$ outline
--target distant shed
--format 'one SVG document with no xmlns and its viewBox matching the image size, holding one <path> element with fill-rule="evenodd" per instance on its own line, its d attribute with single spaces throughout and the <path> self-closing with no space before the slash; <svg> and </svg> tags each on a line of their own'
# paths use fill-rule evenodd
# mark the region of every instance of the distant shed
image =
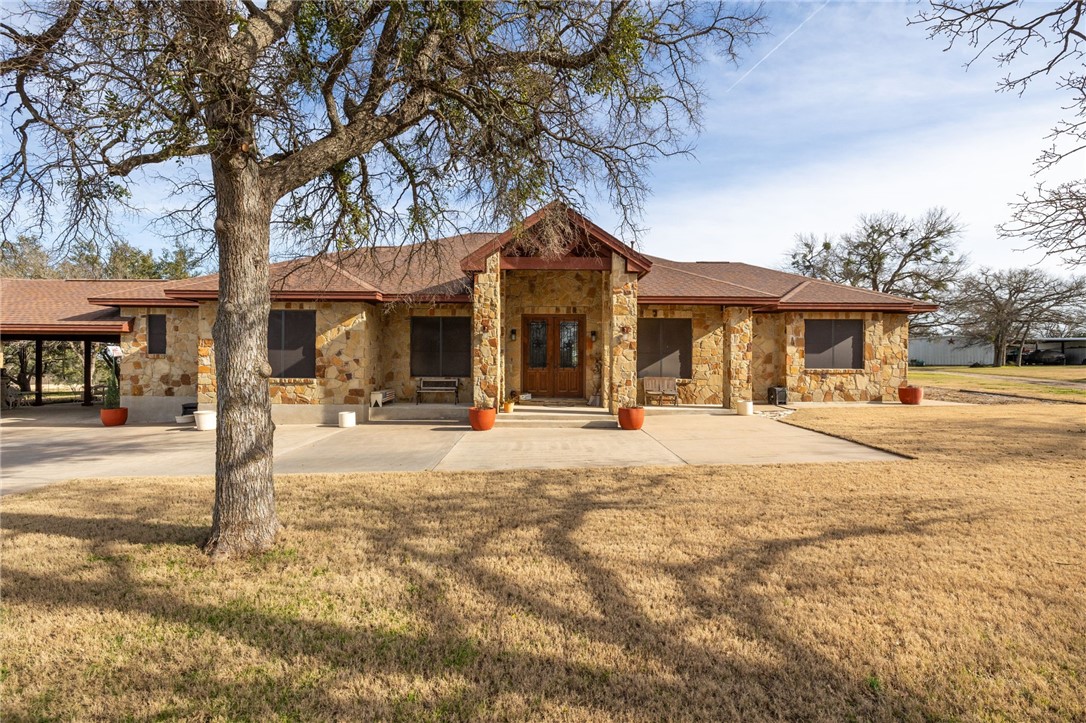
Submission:
<svg viewBox="0 0 1086 723">
<path fill-rule="evenodd" d="M 921 362 L 925 365 L 956 366 L 968 366 L 975 363 L 991 365 L 994 357 L 994 348 L 991 343 L 971 342 L 961 337 L 915 337 L 909 340 L 909 358 L 911 363 L 915 361 Z"/>
</svg>

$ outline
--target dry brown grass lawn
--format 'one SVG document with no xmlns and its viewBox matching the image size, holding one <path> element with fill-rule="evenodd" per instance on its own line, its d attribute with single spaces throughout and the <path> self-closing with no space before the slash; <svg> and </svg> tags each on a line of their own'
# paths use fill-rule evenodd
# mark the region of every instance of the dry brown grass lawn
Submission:
<svg viewBox="0 0 1086 723">
<path fill-rule="evenodd" d="M 211 480 L 180 478 L 79 481 L 4 500 L 0 637 L 3 720 L 120 718 L 468 720 L 760 720 L 1083 720 L 1086 716 L 1086 481 L 1083 468 L 1086 423 L 1080 407 L 1017 405 L 1009 407 L 827 409 L 797 413 L 794 422 L 902 450 L 920 459 L 889 463 L 473 474 L 405 474 L 287 477 L 279 481 L 281 515 L 288 525 L 277 550 L 251 561 L 212 565 L 194 547 L 209 528 Z"/>
<path fill-rule="evenodd" d="M 909 382 L 916 385 L 947 390 L 962 390 L 978 393 L 1004 394 L 1086 404 L 1086 389 L 1058 382 L 1083 382 L 1086 375 L 1086 367 L 1077 366 L 1065 367 L 1030 367 L 975 368 L 963 367 L 937 367 L 909 368 Z M 1045 381 L 1057 381 L 1055 385 Z"/>
</svg>

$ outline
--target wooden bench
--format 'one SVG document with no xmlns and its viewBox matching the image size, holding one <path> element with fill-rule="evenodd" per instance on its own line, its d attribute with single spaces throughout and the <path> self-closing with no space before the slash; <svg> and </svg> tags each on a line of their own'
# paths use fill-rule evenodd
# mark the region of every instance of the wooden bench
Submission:
<svg viewBox="0 0 1086 723">
<path fill-rule="evenodd" d="M 459 404 L 459 379 L 450 377 L 423 377 L 418 380 L 416 387 L 416 404 L 420 404 L 423 393 L 450 393 L 454 394 L 455 402 Z"/>
<path fill-rule="evenodd" d="M 370 404 L 371 408 L 375 406 L 382 407 L 384 403 L 390 403 L 395 401 L 395 393 L 390 389 L 383 389 L 370 392 Z"/>
<path fill-rule="evenodd" d="M 665 398 L 670 398 L 675 405 L 678 406 L 678 401 L 677 380 L 672 377 L 644 377 L 643 380 L 646 400 L 646 404 L 653 397 L 657 398 L 661 404 Z"/>
</svg>

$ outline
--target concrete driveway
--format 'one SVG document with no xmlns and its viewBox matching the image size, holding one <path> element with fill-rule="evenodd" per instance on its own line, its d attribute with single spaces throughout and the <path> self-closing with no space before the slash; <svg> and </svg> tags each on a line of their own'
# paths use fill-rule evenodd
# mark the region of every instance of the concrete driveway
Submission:
<svg viewBox="0 0 1086 723">
<path fill-rule="evenodd" d="M 347 429 L 310 425 L 283 425 L 275 430 L 275 473 L 298 473 L 436 470 L 440 471 L 702 464 L 752 464 L 898 460 L 897 456 L 758 416 L 710 415 L 648 415 L 641 432 L 594 428 L 498 428 L 486 433 L 472 433 L 468 427 L 455 424 L 370 423 Z M 99 425 L 96 409 L 57 406 L 6 411 L 0 419 L 0 494 L 26 491 L 45 484 L 75 478 L 214 474 L 214 434 L 178 426 L 140 425 L 106 428 Z"/>
</svg>

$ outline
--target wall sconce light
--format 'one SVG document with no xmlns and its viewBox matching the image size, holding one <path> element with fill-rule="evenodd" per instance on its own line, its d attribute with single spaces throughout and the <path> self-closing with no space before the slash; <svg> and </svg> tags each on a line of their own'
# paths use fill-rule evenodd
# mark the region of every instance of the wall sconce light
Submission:
<svg viewBox="0 0 1086 723">
<path fill-rule="evenodd" d="M 516 341 L 517 335 L 517 329 L 515 328 L 511 328 L 509 332 L 509 337 L 511 341 Z"/>
<path fill-rule="evenodd" d="M 593 331 L 590 332 L 590 338 L 591 342 L 595 343 L 597 340 L 597 332 L 593 330 Z"/>
</svg>

